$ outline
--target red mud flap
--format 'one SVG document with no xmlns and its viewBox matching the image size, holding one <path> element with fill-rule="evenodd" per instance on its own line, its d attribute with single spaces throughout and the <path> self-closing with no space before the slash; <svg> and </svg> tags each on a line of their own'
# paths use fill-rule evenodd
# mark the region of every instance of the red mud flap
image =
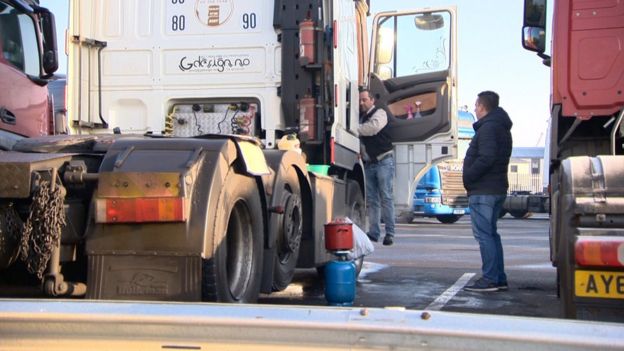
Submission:
<svg viewBox="0 0 624 351">
<path fill-rule="evenodd" d="M 200 256 L 170 256 L 139 254 L 128 255 L 120 254 L 90 254 L 88 260 L 89 268 L 87 290 L 87 298 L 92 299 L 127 300 L 189 301 L 201 301 L 201 284 L 202 262 Z"/>
</svg>

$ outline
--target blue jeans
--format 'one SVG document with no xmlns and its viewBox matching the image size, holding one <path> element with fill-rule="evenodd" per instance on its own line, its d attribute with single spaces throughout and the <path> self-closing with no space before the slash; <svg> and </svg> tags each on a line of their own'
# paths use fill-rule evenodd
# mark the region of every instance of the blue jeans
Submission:
<svg viewBox="0 0 624 351">
<path fill-rule="evenodd" d="M 475 238 L 479 244 L 482 262 L 482 275 L 488 282 L 496 284 L 502 284 L 507 282 L 507 277 L 504 271 L 504 263 L 503 250 L 501 242 L 501 238 L 497 230 L 497 223 L 498 217 L 506 197 L 506 195 L 471 195 L 469 198 L 469 204 L 473 233 Z"/>
<path fill-rule="evenodd" d="M 368 211 L 369 227 L 368 235 L 379 240 L 381 233 L 380 223 L 382 217 L 385 225 L 386 236 L 394 236 L 395 232 L 395 217 L 393 197 L 393 185 L 395 170 L 395 165 L 393 156 L 389 156 L 376 163 L 369 163 L 365 164 L 366 187 L 366 195 Z"/>
</svg>

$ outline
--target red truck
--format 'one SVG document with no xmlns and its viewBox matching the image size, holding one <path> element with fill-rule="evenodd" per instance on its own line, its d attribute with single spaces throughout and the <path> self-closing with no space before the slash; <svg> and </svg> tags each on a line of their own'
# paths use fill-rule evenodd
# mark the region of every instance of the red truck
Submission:
<svg viewBox="0 0 624 351">
<path fill-rule="evenodd" d="M 524 9 L 523 48 L 536 52 L 551 69 L 550 177 L 551 205 L 550 244 L 552 262 L 556 268 L 563 315 L 568 318 L 595 319 L 610 321 L 623 321 L 624 315 L 624 131 L 622 123 L 624 116 L 624 5 L 621 1 L 555 0 L 553 4 L 551 56 L 546 55 L 546 14 L 547 4 L 545 0 L 526 0 Z"/>
<path fill-rule="evenodd" d="M 37 5 L 39 1 L 27 0 L 1 0 L 0 5 L 0 73 L 0 118 L 0 133 L 14 136 L 14 138 L 1 138 L 6 142 L 15 138 L 48 135 L 54 133 L 53 105 L 46 86 L 49 80 L 58 67 L 58 59 L 54 26 L 54 18 L 48 10 Z M 0 149 L 9 149 L 8 145 L 0 145 Z"/>
</svg>

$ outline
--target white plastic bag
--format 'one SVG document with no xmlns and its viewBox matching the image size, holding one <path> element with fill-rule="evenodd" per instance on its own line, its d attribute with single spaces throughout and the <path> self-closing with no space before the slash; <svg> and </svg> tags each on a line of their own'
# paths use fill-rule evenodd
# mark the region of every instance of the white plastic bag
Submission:
<svg viewBox="0 0 624 351">
<path fill-rule="evenodd" d="M 353 249 L 349 255 L 349 259 L 353 260 L 368 255 L 374 251 L 374 246 L 364 231 L 360 227 L 353 223 L 351 219 L 347 217 L 346 219 L 348 223 L 352 223 L 353 239 L 354 242 Z"/>
</svg>

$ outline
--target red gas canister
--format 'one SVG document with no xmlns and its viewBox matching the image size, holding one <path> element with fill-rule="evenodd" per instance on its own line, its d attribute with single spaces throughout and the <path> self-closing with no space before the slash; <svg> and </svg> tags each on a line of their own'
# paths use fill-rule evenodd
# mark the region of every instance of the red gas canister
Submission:
<svg viewBox="0 0 624 351">
<path fill-rule="evenodd" d="M 310 20 L 305 20 L 299 23 L 300 56 L 300 60 L 302 65 L 315 63 L 315 33 L 314 22 Z"/>
<path fill-rule="evenodd" d="M 312 97 L 307 95 L 299 100 L 300 118 L 300 135 L 303 140 L 308 141 L 316 139 L 316 110 L 315 99 Z"/>
<path fill-rule="evenodd" d="M 332 251 L 351 250 L 353 247 L 353 236 L 352 223 L 348 223 L 343 219 L 338 219 L 340 220 L 335 220 L 329 223 L 325 224 L 325 246 L 327 250 Z"/>
</svg>

